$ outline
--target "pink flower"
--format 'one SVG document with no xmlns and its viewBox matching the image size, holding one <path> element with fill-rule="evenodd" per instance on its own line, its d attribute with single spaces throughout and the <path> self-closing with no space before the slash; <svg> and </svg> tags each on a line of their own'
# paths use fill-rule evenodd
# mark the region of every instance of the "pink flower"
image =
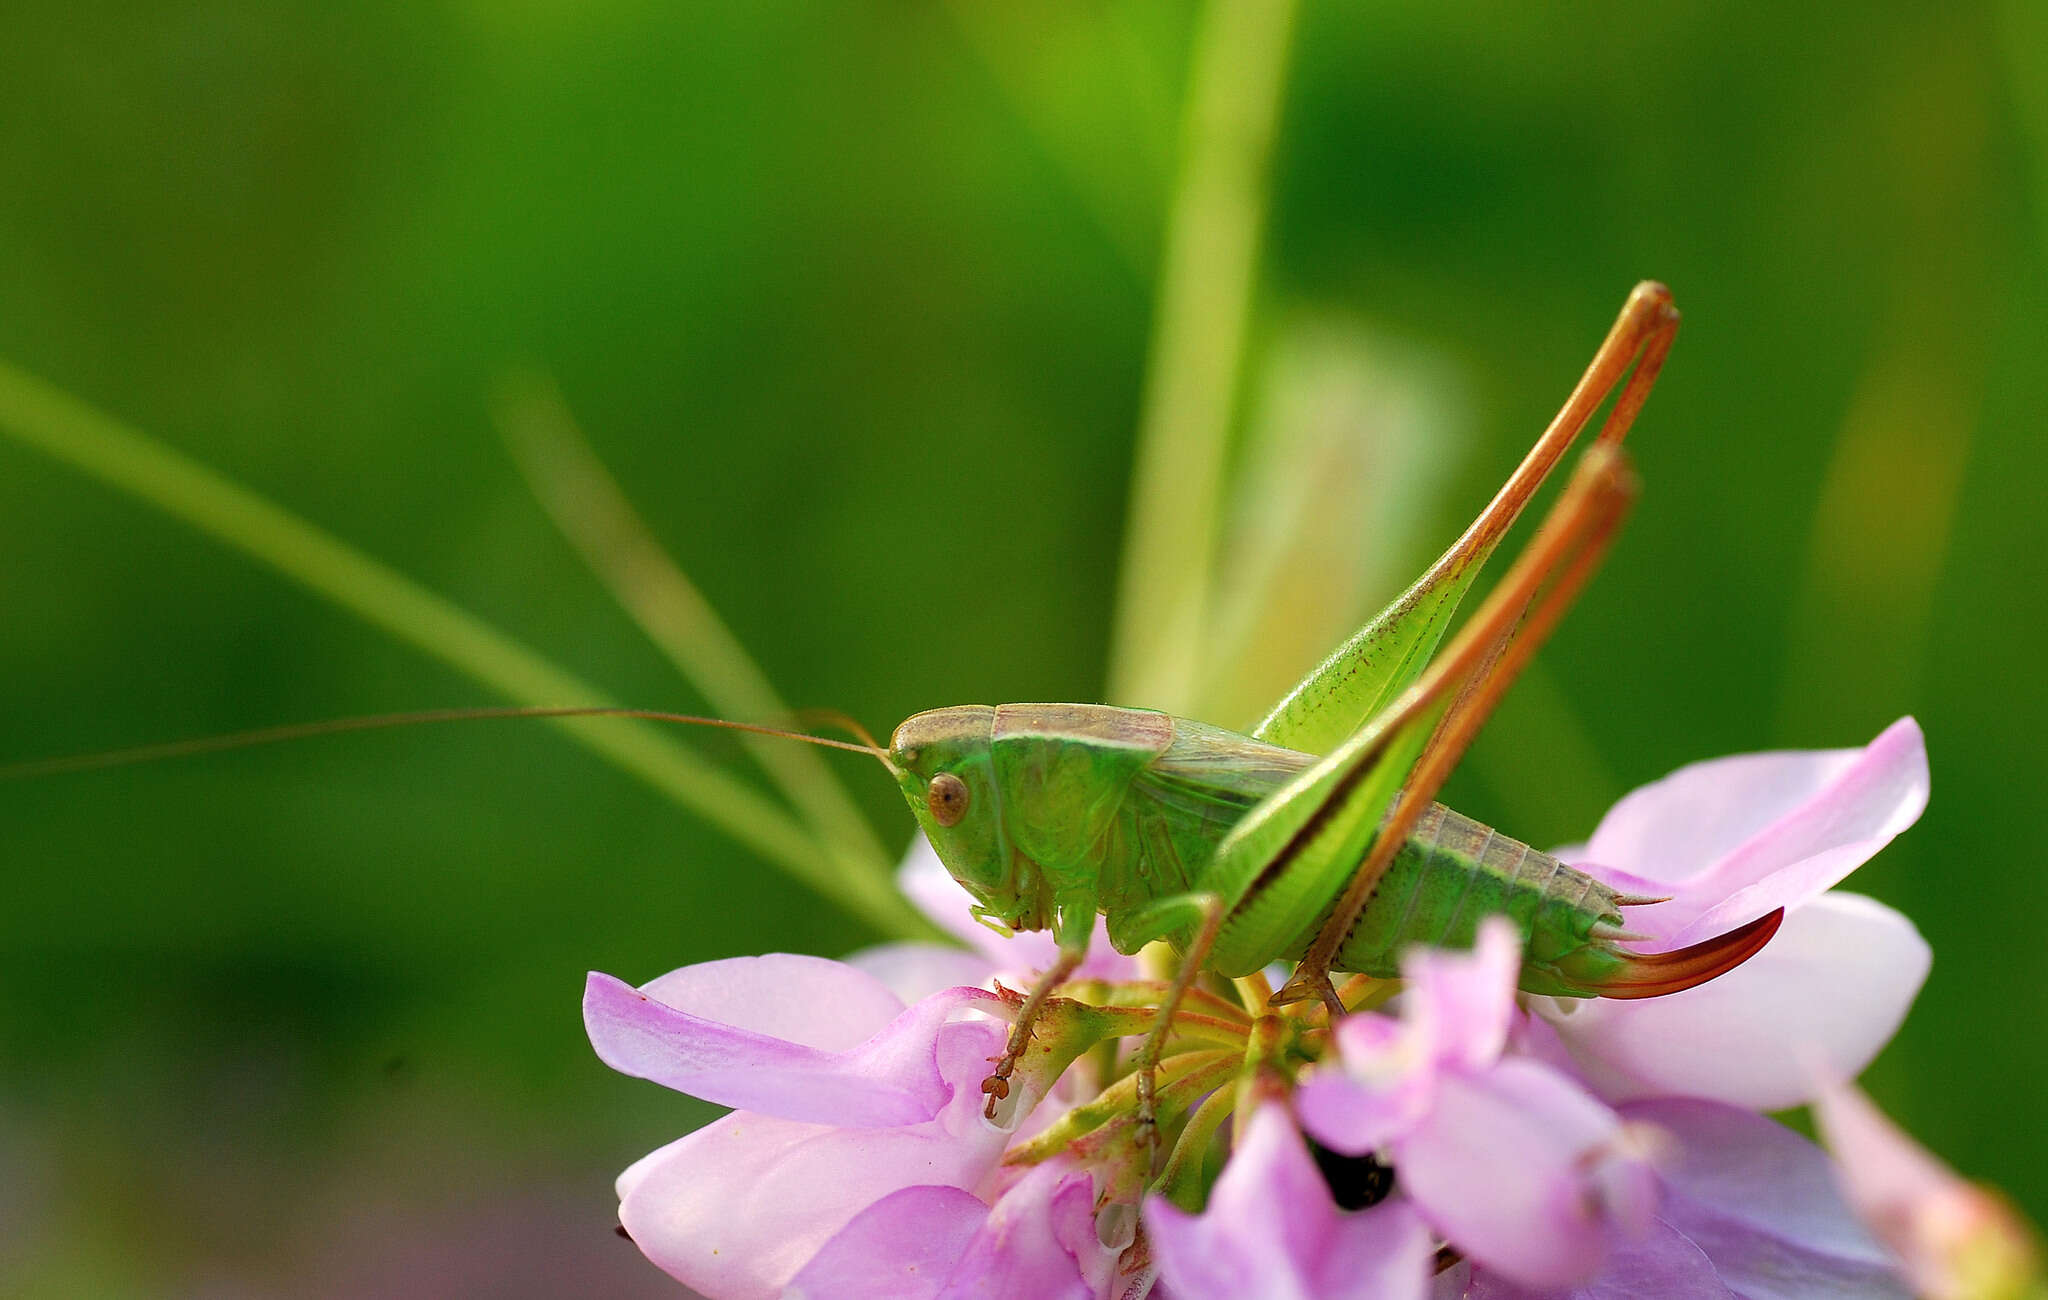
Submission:
<svg viewBox="0 0 2048 1300">
<path fill-rule="evenodd" d="M 602 974 L 591 975 L 585 997 L 585 1024 L 598 1055 L 614 1068 L 741 1109 L 642 1158 L 619 1177 L 621 1224 L 652 1262 L 699 1291 L 720 1298 L 773 1297 L 866 1209 L 907 1188 L 952 1189 L 970 1196 L 990 1188 L 1008 1136 L 982 1120 L 980 1083 L 1002 1045 L 1006 1027 L 993 1021 L 952 1020 L 979 995 L 964 989 L 936 994 L 908 1008 L 874 978 L 844 964 L 801 956 L 773 955 L 685 967 L 638 990 Z"/>
<path fill-rule="evenodd" d="M 1435 1247 L 1420 1218 L 1406 1202 L 1394 1201 L 1357 1213 L 1340 1212 L 1283 1102 L 1261 1104 L 1252 1114 L 1201 1216 L 1189 1215 L 1155 1195 L 1144 1211 L 1163 1280 L 1178 1300 L 1228 1300 L 1256 1296 L 1268 1300 L 1418 1300 L 1425 1295 Z"/>
<path fill-rule="evenodd" d="M 1504 921 L 1489 923 L 1472 954 L 1419 950 L 1406 958 L 1400 1016 L 1354 1014 L 1330 1030 L 1312 1007 L 1265 1015 L 1209 993 L 1162 1067 L 1160 1135 L 1175 1143 L 1176 1199 L 1192 1204 L 1219 1142 L 1228 1156 L 1198 1216 L 1155 1195 L 1134 1211 L 1148 1179 L 1127 1056 L 1086 1049 L 1144 1032 L 1160 988 L 1098 935 L 1081 975 L 1101 1005 L 1060 1001 L 1015 1077 L 1012 1127 L 985 1122 L 981 1085 L 1002 1050 L 1019 989 L 1054 955 L 1046 935 L 1000 938 L 968 921 L 963 896 L 922 842 L 902 873 L 905 889 L 970 946 L 886 945 L 840 963 L 789 955 L 704 963 L 636 988 L 594 973 L 586 986 L 585 1020 L 598 1055 L 614 1067 L 738 1110 L 640 1160 L 619 1178 L 621 1223 L 654 1263 L 711 1297 L 1144 1297 L 1196 1300 L 1242 1294 L 1481 1297 L 1904 1295 L 1892 1263 L 1833 1191 L 1827 1160 L 1809 1142 L 1743 1109 L 1801 1099 L 1814 1068 L 1856 1069 L 1888 1038 L 1927 971 L 1927 948 L 1903 917 L 1865 898 L 1825 891 L 1917 817 L 1928 786 L 1919 732 L 1906 720 L 1861 751 L 1726 759 L 1685 769 L 1617 804 L 1582 855 L 1624 892 L 1672 895 L 1670 901 L 1631 909 L 1630 923 L 1670 948 L 1787 906 L 1780 936 L 1748 965 L 1704 987 L 1646 1003 L 1518 1003 L 1518 944 Z M 1342 1158 L 1369 1153 L 1393 1166 L 1393 1198 L 1358 1213 L 1339 1209 Z M 1429 1282 L 1429 1257 L 1441 1238 L 1464 1262 Z M 1230 1130 L 1221 1117 L 1247 1096 L 1262 1100 Z"/>
<path fill-rule="evenodd" d="M 1815 1110 L 1817 1126 L 1839 1162 L 1838 1178 L 1849 1203 L 1901 1261 L 1916 1293 L 1934 1300 L 1958 1300 L 2039 1294 L 2043 1281 L 2041 1249 L 2030 1226 L 1996 1193 L 1963 1180 L 1891 1123 L 1861 1092 L 1844 1082 L 1823 1086 Z"/>
<path fill-rule="evenodd" d="M 1354 1015 L 1336 1029 L 1343 1071 L 1319 1070 L 1295 1094 L 1305 1128 L 1333 1150 L 1379 1152 L 1395 1169 L 1398 1190 L 1467 1262 L 1437 1280 L 1438 1300 L 1548 1300 L 1642 1295 L 1782 1300 L 1818 1295 L 1903 1298 L 1908 1295 L 1891 1260 L 1836 1192 L 1830 1163 L 1814 1144 L 1769 1119 L 1708 1100 L 1635 1101 L 1610 1111 L 1578 1086 L 1546 1025 L 1523 1018 L 1514 1006 L 1515 945 L 1502 928 L 1489 925 L 1472 957 L 1418 951 L 1404 965 L 1403 1020 Z"/>
<path fill-rule="evenodd" d="M 1909 1294 L 1889 1259 L 1835 1191 L 1832 1164 L 1815 1144 L 1768 1118 L 1711 1101 L 1673 1100 L 1630 1103 L 1620 1110 L 1633 1123 L 1653 1126 L 1673 1138 L 1672 1156 L 1659 1164 L 1664 1193 L 1657 1216 L 1661 1224 L 1692 1242 L 1711 1262 L 1722 1283 L 1743 1300 L 1806 1300 L 1818 1296 L 1850 1296 L 1870 1300 Z"/>
<path fill-rule="evenodd" d="M 1317 1070 L 1296 1093 L 1303 1125 L 1322 1144 L 1347 1155 L 1383 1152 L 1396 1169 L 1400 1190 L 1452 1246 L 1494 1271 L 1532 1286 L 1553 1287 L 1584 1280 L 1597 1270 L 1614 1240 L 1646 1230 L 1654 1201 L 1654 1179 L 1632 1148 L 1620 1117 L 1562 1073 L 1530 1057 L 1504 1056 L 1514 1005 L 1520 946 L 1506 921 L 1485 923 L 1471 955 L 1415 950 L 1403 959 L 1403 1019 L 1368 1013 L 1347 1017 L 1334 1030 L 1343 1068 Z"/>
<path fill-rule="evenodd" d="M 963 1189 L 940 1186 L 909 1186 L 869 1206 L 821 1248 L 783 1292 L 785 1300 L 839 1300 L 843 1297 L 884 1297 L 895 1300 L 1092 1300 L 1106 1289 L 1120 1250 L 1104 1246 L 1098 1238 L 1092 1176 L 1069 1163 L 1054 1161 L 1026 1170 L 990 1207 Z"/>
<path fill-rule="evenodd" d="M 1638 1002 L 1541 1000 L 1536 1009 L 1551 1022 L 1583 1074 L 1608 1098 L 1702 1096 L 1753 1109 L 1782 1109 L 1809 1101 L 1816 1067 L 1843 1078 L 1857 1074 L 1892 1036 L 1929 971 L 1931 951 L 1908 919 L 1873 899 L 1829 889 L 1918 820 L 1930 786 L 1923 737 L 1910 717 L 1894 724 L 1863 749 L 1753 754 L 1693 764 L 1627 796 L 1611 809 L 1587 845 L 1560 854 L 1627 893 L 1671 896 L 1668 902 L 1629 909 L 1628 924 L 1669 948 L 1729 929 L 1783 905 L 1787 918 L 1771 943 L 1743 966 L 1705 985 L 1672 996 Z"/>
<path fill-rule="evenodd" d="M 1614 1300 L 1649 1295 L 1665 1300 L 1804 1300 L 1819 1296 L 1904 1300 L 1910 1294 L 1888 1255 L 1836 1191 L 1834 1166 L 1817 1146 L 1770 1119 L 1711 1101 L 1669 1099 L 1624 1104 L 1618 1114 L 1634 1131 L 1660 1134 L 1655 1165 L 1658 1186 L 1655 1211 L 1641 1235 L 1619 1237 L 1598 1272 L 1564 1289 L 1531 1288 L 1480 1261 L 1463 1265 L 1438 1279 L 1435 1300 Z"/>
<path fill-rule="evenodd" d="M 878 1295 L 900 1300 L 969 1294 L 979 1297 L 1092 1295 L 1105 1286 L 1119 1254 L 1096 1239 L 1094 1181 L 1067 1160 L 1016 1171 L 1000 1165 L 1006 1148 L 1043 1125 L 1065 1103 L 1028 1111 L 1056 1081 L 1021 1074 L 1017 1130 L 1007 1132 L 983 1120 L 981 1083 L 1003 1046 L 1007 1024 L 974 1013 L 1004 1014 L 1000 1000 L 978 990 L 1001 978 L 1025 986 L 1055 950 L 1045 934 L 1001 936 L 968 920 L 960 891 L 921 839 L 900 875 L 905 891 L 971 947 L 897 943 L 867 950 L 844 963 L 786 954 L 705 963 L 672 972 L 638 989 L 596 972 L 585 985 L 585 1025 L 598 1056 L 613 1068 L 738 1110 L 642 1159 L 618 1179 L 621 1224 L 652 1262 L 692 1287 L 714 1297 Z M 1138 968 L 1100 935 L 1078 978 L 1134 979 Z"/>
</svg>

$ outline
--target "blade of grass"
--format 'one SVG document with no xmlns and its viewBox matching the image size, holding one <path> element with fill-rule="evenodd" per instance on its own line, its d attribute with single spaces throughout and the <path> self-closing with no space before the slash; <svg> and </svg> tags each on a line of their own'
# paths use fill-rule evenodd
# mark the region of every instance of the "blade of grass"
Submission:
<svg viewBox="0 0 2048 1300">
<path fill-rule="evenodd" d="M 791 712 L 765 675 L 698 588 L 664 550 L 583 435 L 557 386 L 542 373 L 518 372 L 504 377 L 492 397 L 494 420 L 532 492 L 588 566 L 654 644 L 722 717 L 781 725 Z M 744 735 L 742 742 L 824 844 L 841 858 L 847 870 L 886 881 L 892 873 L 891 858 L 830 767 L 813 750 L 784 741 Z"/>
<path fill-rule="evenodd" d="M 1155 264 L 1159 193 L 1163 188 L 1172 133 L 1169 100 L 1128 6 L 1026 7 L 987 4 L 982 0 L 952 0 L 943 9 L 1028 138 L 1043 151 L 1120 260 L 1142 282 Z"/>
<path fill-rule="evenodd" d="M 2004 58 L 2014 121 L 2023 142 L 2025 180 L 2032 192 L 2033 212 L 2043 253 L 2048 253 L 2048 10 L 2034 0 L 2007 0 L 1998 8 L 2000 48 Z"/>
<path fill-rule="evenodd" d="M 0 431 L 205 532 L 518 703 L 541 704 L 609 704 L 608 697 L 480 619 L 311 524 L 149 437 L 6 362 L 0 362 Z M 715 768 L 647 723 L 604 719 L 561 719 L 554 723 L 590 749 L 698 815 L 833 902 L 887 934 L 925 936 L 933 931 L 886 880 L 846 874 L 772 801 Z"/>
<path fill-rule="evenodd" d="M 1112 643 L 1108 698 L 1180 712 L 1190 704 L 1200 678 L 1223 470 L 1266 206 L 1267 167 L 1285 79 L 1295 6 L 1292 0 L 1214 0 L 1199 20 L 1182 126 L 1181 166 L 1169 210 Z"/>
<path fill-rule="evenodd" d="M 1777 716 L 1778 739 L 1787 744 L 1806 744 L 1858 725 L 1874 703 L 1911 699 L 1918 687 L 1933 626 L 1937 588 L 1953 539 L 1958 507 L 1982 405 L 1979 368 L 1963 355 L 1966 345 L 1942 327 L 1957 318 L 1953 312 L 1896 328 L 1901 337 L 1884 348 L 1861 378 L 1835 442 L 1812 517 L 1798 596 L 1791 607 Z M 1882 647 L 1879 653 L 1844 653 L 1849 647 Z"/>
<path fill-rule="evenodd" d="M 1790 745 L 1850 733 L 1917 694 L 1936 629 L 1938 592 L 1956 529 L 1958 508 L 1984 413 L 1996 337 L 2014 302 L 2009 277 L 1995 259 L 2004 239 L 1992 200 L 1998 131 L 1978 39 L 1948 23 L 1930 22 L 1913 55 L 1914 77 L 1886 81 L 1870 115 L 1882 128 L 1888 174 L 1913 201 L 1897 204 L 1887 244 L 1900 250 L 1886 267 L 1879 309 L 1870 322 L 1868 357 L 1837 432 L 1809 526 L 1804 565 L 1785 631 L 1777 737 Z"/>
<path fill-rule="evenodd" d="M 1383 340 L 1359 322 L 1339 313 L 1290 311 L 1265 337 L 1239 442 L 1229 518 L 1222 525 L 1196 716 L 1230 726 L 1250 726 L 1407 580 L 1400 567 L 1426 547 L 1427 508 L 1467 440 L 1453 400 L 1459 387 L 1441 361 Z"/>
</svg>

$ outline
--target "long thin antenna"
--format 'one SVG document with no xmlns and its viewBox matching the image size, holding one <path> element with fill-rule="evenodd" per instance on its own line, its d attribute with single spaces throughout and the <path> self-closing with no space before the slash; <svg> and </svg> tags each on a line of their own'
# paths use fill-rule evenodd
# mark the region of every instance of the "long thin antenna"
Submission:
<svg viewBox="0 0 2048 1300">
<path fill-rule="evenodd" d="M 886 749 L 747 723 L 660 711 L 610 706 L 489 706 L 411 711 L 261 728 L 233 733 L 98 752 L 0 765 L 0 782 L 115 767 L 151 761 L 200 755 L 298 739 L 423 724 L 494 719 L 535 719 L 585 717 L 615 717 L 726 729 L 799 741 L 874 756 L 894 773 L 896 769 Z"/>
<path fill-rule="evenodd" d="M 878 743 L 872 733 L 856 719 L 841 710 L 828 708 L 809 708 L 796 712 L 793 720 L 803 726 L 823 725 L 836 726 L 863 741 L 868 747 L 876 749 L 887 749 Z"/>
</svg>

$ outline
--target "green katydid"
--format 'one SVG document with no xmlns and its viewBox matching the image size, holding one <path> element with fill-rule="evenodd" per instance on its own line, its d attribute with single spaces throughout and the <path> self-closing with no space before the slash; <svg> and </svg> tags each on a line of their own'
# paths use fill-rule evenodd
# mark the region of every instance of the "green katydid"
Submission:
<svg viewBox="0 0 2048 1300">
<path fill-rule="evenodd" d="M 1770 940 L 1781 912 L 1675 953 L 1630 953 L 1619 908 L 1658 901 L 1619 895 L 1589 877 L 1430 801 L 1482 721 L 1590 575 L 1634 494 L 1618 449 L 1674 337 L 1677 316 L 1662 285 L 1637 288 L 1564 410 L 1486 512 L 1425 576 L 1311 674 L 1249 736 L 1152 711 L 1089 705 L 960 706 L 919 714 L 897 728 L 885 759 L 941 861 L 976 900 L 975 915 L 1004 928 L 1053 930 L 1060 954 L 1019 1009 L 1006 1052 L 985 1084 L 992 1118 L 1045 999 L 1082 961 L 1098 912 L 1119 952 L 1170 938 L 1184 958 L 1139 1062 L 1141 1117 L 1150 1118 L 1150 1078 L 1179 998 L 1198 969 L 1238 978 L 1284 958 L 1301 964 L 1275 1003 L 1317 994 L 1339 1015 L 1330 969 L 1389 977 L 1407 945 L 1468 946 L 1482 917 L 1507 914 L 1524 937 L 1523 989 L 1558 996 L 1644 998 L 1688 989 L 1739 965 Z M 1462 593 L 1539 482 L 1625 373 L 1629 375 L 1599 440 L 1529 550 L 1443 655 L 1423 669 Z"/>
<path fill-rule="evenodd" d="M 1168 938 L 1184 956 L 1139 1061 L 1141 1117 L 1151 1116 L 1151 1079 L 1180 998 L 1199 970 L 1240 977 L 1281 959 L 1301 963 L 1275 1003 L 1316 996 L 1341 1013 L 1330 970 L 1389 976 L 1407 945 L 1466 946 L 1484 916 L 1507 914 L 1524 938 L 1523 989 L 1561 996 L 1653 997 L 1696 985 L 1737 966 L 1770 940 L 1778 912 L 1676 953 L 1631 953 L 1619 909 L 1657 901 L 1619 895 L 1589 877 L 1431 801 L 1473 734 L 1594 569 L 1634 493 L 1618 444 L 1639 411 L 1675 334 L 1677 316 L 1662 285 L 1638 286 L 1565 406 L 1486 510 L 1433 567 L 1244 734 L 1150 710 L 1083 704 L 968 705 L 922 712 L 900 725 L 886 749 L 722 721 L 610 708 L 453 710 L 316 724 L 3 770 L 3 776 L 210 750 L 296 735 L 462 717 L 620 714 L 759 731 L 872 754 L 887 766 L 943 863 L 975 899 L 974 914 L 1003 928 L 1053 930 L 1060 954 L 1019 1007 L 1006 1051 L 984 1085 L 993 1117 L 1044 1001 L 1081 962 L 1099 913 L 1120 952 Z M 1619 392 L 1596 445 L 1519 561 L 1441 655 L 1435 654 L 1463 594 L 1546 475 L 1617 387 Z"/>
</svg>

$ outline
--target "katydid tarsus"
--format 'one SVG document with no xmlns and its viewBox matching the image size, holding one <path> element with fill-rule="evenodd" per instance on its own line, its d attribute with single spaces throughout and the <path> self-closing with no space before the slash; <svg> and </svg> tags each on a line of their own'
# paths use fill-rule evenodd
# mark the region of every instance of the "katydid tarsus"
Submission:
<svg viewBox="0 0 2048 1300">
<path fill-rule="evenodd" d="M 996 1117 L 1040 1009 L 1083 958 L 1098 914 L 1122 953 L 1164 938 L 1181 957 L 1137 1062 L 1141 1123 L 1152 1118 L 1151 1082 L 1181 997 L 1199 972 L 1239 978 L 1283 959 L 1299 963 L 1274 1004 L 1319 997 L 1334 1015 L 1344 1013 L 1330 971 L 1392 977 L 1402 949 L 1415 944 L 1467 947 L 1483 917 L 1506 914 L 1524 939 L 1523 989 L 1562 997 L 1652 997 L 1695 986 L 1739 965 L 1770 940 L 1779 912 L 1675 953 L 1633 953 L 1620 909 L 1658 901 L 1621 895 L 1552 858 L 1432 802 L 1438 789 L 1488 714 L 1592 573 L 1633 497 L 1633 478 L 1617 445 L 1639 411 L 1673 338 L 1678 318 L 1662 285 L 1638 286 L 1564 407 L 1481 516 L 1419 580 L 1319 666 L 1247 734 L 1146 709 L 1090 704 L 967 705 L 922 712 L 898 726 L 888 746 L 842 742 L 715 719 L 607 708 L 450 710 L 323 723 L 0 770 L 2 776 L 196 752 L 299 735 L 456 718 L 617 714 L 760 731 L 872 754 L 889 770 L 942 862 L 974 899 L 973 914 L 998 928 L 1052 931 L 1060 954 L 1018 1006 L 1005 1051 L 984 1083 L 988 1116 Z M 1436 654 L 1465 591 L 1546 476 L 1611 395 L 1614 402 L 1597 440 L 1526 550 L 1458 635 Z"/>
</svg>

